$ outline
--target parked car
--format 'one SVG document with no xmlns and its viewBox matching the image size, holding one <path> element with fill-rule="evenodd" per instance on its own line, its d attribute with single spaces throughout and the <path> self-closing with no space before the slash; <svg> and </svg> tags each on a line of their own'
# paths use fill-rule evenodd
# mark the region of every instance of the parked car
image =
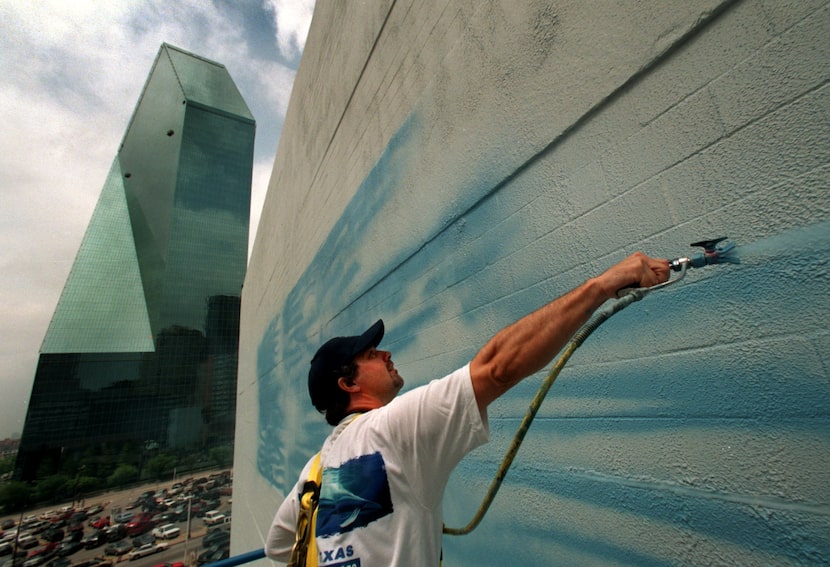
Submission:
<svg viewBox="0 0 830 567">
<path fill-rule="evenodd" d="M 30 534 L 23 534 L 18 537 L 17 542 L 18 547 L 25 549 L 29 549 L 37 546 L 39 542 L 37 538 Z"/>
<path fill-rule="evenodd" d="M 10 542 L 4 541 L 0 541 L 0 556 L 5 556 L 3 555 L 11 554 L 13 550 L 13 548 Z"/>
<path fill-rule="evenodd" d="M 207 563 L 212 563 L 229 557 L 229 548 L 226 544 L 222 546 L 211 546 L 203 552 L 197 557 L 197 565 L 201 565 Z"/>
<path fill-rule="evenodd" d="M 50 542 L 60 542 L 64 537 L 64 530 L 57 528 L 56 528 L 45 531 L 42 536 L 45 541 Z"/>
<path fill-rule="evenodd" d="M 163 562 L 165 563 L 160 563 L 153 566 L 154 567 L 185 567 L 184 563 L 182 562 L 175 562 L 171 563 L 169 562 Z"/>
<path fill-rule="evenodd" d="M 107 542 L 114 542 L 124 538 L 127 535 L 125 526 L 121 524 L 113 525 L 106 529 L 105 534 L 105 538 Z"/>
<path fill-rule="evenodd" d="M 111 521 L 109 516 L 103 516 L 97 517 L 92 519 L 89 524 L 92 527 L 96 529 L 102 529 L 111 525 Z"/>
<path fill-rule="evenodd" d="M 173 521 L 183 521 L 187 519 L 188 510 L 186 504 L 180 504 L 173 508 L 174 509 L 170 509 L 165 513 L 172 514 L 177 518 Z"/>
<path fill-rule="evenodd" d="M 80 550 L 85 546 L 79 541 L 70 541 L 72 540 L 61 543 L 58 548 L 58 555 L 64 557 L 71 555 Z"/>
<path fill-rule="evenodd" d="M 88 512 L 85 510 L 80 510 L 74 512 L 68 519 L 70 523 L 82 522 L 88 518 Z"/>
<path fill-rule="evenodd" d="M 105 543 L 106 539 L 104 532 L 100 531 L 94 531 L 93 533 L 82 539 L 82 543 L 85 549 L 92 549 L 96 548 Z"/>
<path fill-rule="evenodd" d="M 59 544 L 56 542 L 50 542 L 45 545 L 30 552 L 28 556 L 29 559 L 32 559 L 36 557 L 40 557 L 43 563 L 57 554 L 57 548 Z"/>
<path fill-rule="evenodd" d="M 105 555 L 112 555 L 120 557 L 130 552 L 133 548 L 132 543 L 127 540 L 122 540 L 109 545 L 105 549 Z"/>
<path fill-rule="evenodd" d="M 81 523 L 69 526 L 65 539 L 73 541 L 80 541 L 84 536 L 84 527 Z"/>
<path fill-rule="evenodd" d="M 127 536 L 136 536 L 148 532 L 157 525 L 150 519 L 146 517 L 141 517 L 129 522 L 126 526 Z"/>
<path fill-rule="evenodd" d="M 151 533 L 146 533 L 134 538 L 133 537 L 132 542 L 134 547 L 139 548 L 144 545 L 150 543 L 155 543 L 155 536 Z"/>
<path fill-rule="evenodd" d="M 160 552 L 167 548 L 167 543 L 147 543 L 133 550 L 129 554 L 129 560 L 134 560 Z"/>
<path fill-rule="evenodd" d="M 40 520 L 36 520 L 28 523 L 21 523 L 21 527 L 26 531 L 33 534 L 38 534 L 52 527 L 52 523 L 48 521 Z"/>
<path fill-rule="evenodd" d="M 174 512 L 167 511 L 159 514 L 154 515 L 152 519 L 157 525 L 175 522 L 179 521 L 179 515 Z"/>
<path fill-rule="evenodd" d="M 205 525 L 210 526 L 221 524 L 225 516 L 217 510 L 212 510 L 205 513 L 203 517 L 203 521 Z"/>
<path fill-rule="evenodd" d="M 72 564 L 71 560 L 66 557 L 59 557 L 49 561 L 49 562 L 45 564 L 45 567 L 70 567 Z"/>
<path fill-rule="evenodd" d="M 93 516 L 97 514 L 98 514 L 104 510 L 104 506 L 101 503 L 94 505 L 86 510 L 88 516 Z"/>
<path fill-rule="evenodd" d="M 118 514 L 113 517 L 113 522 L 120 524 L 125 524 L 132 520 L 136 513 L 130 511 L 126 511 Z"/>
<path fill-rule="evenodd" d="M 161 539 L 172 539 L 178 537 L 180 533 L 180 529 L 176 525 L 172 524 L 166 524 L 154 529 L 152 533 L 156 538 Z"/>
<path fill-rule="evenodd" d="M 202 539 L 202 547 L 207 548 L 216 545 L 224 545 L 230 542 L 230 532 L 222 529 L 217 529 L 206 534 Z"/>
<path fill-rule="evenodd" d="M 201 517 L 209 510 L 213 507 L 208 507 L 205 503 L 199 500 L 194 500 L 191 504 L 190 509 L 190 513 L 191 517 Z M 185 514 L 187 513 L 185 506 Z"/>
<path fill-rule="evenodd" d="M 100 557 L 96 557 L 85 560 L 73 564 L 73 567 L 111 567 L 112 563 L 110 561 Z"/>
<path fill-rule="evenodd" d="M 24 567 L 36 567 L 46 562 L 46 558 L 41 555 L 36 555 L 25 560 L 22 565 Z"/>
</svg>

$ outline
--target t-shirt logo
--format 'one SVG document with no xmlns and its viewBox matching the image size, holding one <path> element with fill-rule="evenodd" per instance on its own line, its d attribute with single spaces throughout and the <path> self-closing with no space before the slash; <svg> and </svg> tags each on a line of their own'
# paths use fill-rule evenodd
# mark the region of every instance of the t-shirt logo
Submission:
<svg viewBox="0 0 830 567">
<path fill-rule="evenodd" d="M 385 463 L 380 453 L 361 456 L 343 463 L 339 468 L 324 468 L 321 493 L 317 514 L 316 537 L 326 537 L 345 533 L 364 527 L 377 520 L 392 513 L 393 509 Z"/>
</svg>

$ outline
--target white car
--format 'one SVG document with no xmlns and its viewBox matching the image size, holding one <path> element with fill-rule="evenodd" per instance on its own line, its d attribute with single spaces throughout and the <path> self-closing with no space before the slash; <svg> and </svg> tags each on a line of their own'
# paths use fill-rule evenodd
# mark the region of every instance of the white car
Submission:
<svg viewBox="0 0 830 567">
<path fill-rule="evenodd" d="M 128 555 L 130 561 L 134 560 L 163 551 L 167 548 L 167 543 L 147 543 L 131 551 Z"/>
<path fill-rule="evenodd" d="M 176 525 L 172 524 L 166 524 L 161 526 L 154 529 L 152 533 L 155 538 L 162 539 L 172 539 L 176 537 L 180 534 L 180 529 Z"/>
<path fill-rule="evenodd" d="M 222 523 L 225 517 L 226 516 L 217 510 L 212 510 L 205 513 L 203 519 L 204 525 L 211 526 Z"/>
<path fill-rule="evenodd" d="M 17 539 L 17 547 L 24 549 L 29 549 L 33 547 L 36 547 L 39 543 L 38 539 L 30 534 L 25 533 L 20 535 Z"/>
</svg>

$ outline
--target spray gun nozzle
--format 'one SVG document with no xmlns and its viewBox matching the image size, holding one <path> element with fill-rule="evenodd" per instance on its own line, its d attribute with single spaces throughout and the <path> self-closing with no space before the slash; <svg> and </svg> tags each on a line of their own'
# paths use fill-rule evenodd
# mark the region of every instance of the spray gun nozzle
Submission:
<svg viewBox="0 0 830 567">
<path fill-rule="evenodd" d="M 734 254 L 735 244 L 730 242 L 723 244 L 719 244 L 727 238 L 725 237 L 715 239 L 705 240 L 693 243 L 689 246 L 696 247 L 701 247 L 704 249 L 702 253 L 698 253 L 690 257 L 678 258 L 670 261 L 670 268 L 675 271 L 680 271 L 687 267 L 699 268 L 708 265 L 720 263 L 740 263 L 740 259 Z"/>
<path fill-rule="evenodd" d="M 639 299 L 646 293 L 675 283 L 684 278 L 689 267 L 697 268 L 712 264 L 723 263 L 740 263 L 740 259 L 734 254 L 735 244 L 730 242 L 721 244 L 727 237 L 723 237 L 715 239 L 701 241 L 691 244 L 692 247 L 702 247 L 704 251 L 689 257 L 682 257 L 669 261 L 670 270 L 681 273 L 674 278 L 649 288 L 625 288 L 617 292 L 617 297 L 621 299 L 627 295 L 638 294 L 630 299 L 635 301 Z"/>
</svg>

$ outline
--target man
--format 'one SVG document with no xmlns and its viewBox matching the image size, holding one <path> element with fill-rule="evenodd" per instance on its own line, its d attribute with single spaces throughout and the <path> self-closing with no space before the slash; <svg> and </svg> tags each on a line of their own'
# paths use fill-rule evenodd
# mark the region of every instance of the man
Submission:
<svg viewBox="0 0 830 567">
<path fill-rule="evenodd" d="M 312 360 L 308 384 L 312 402 L 335 428 L 323 444 L 320 460 L 323 472 L 315 542 L 320 566 L 371 566 L 432 567 L 439 565 L 441 549 L 443 491 L 453 468 L 469 451 L 489 440 L 486 407 L 518 382 L 545 367 L 600 305 L 626 287 L 650 287 L 668 280 L 669 262 L 636 253 L 601 274 L 500 331 L 480 350 L 469 364 L 441 379 L 398 396 L 404 382 L 393 363 L 389 352 L 377 349 L 385 330 L 380 320 L 360 336 L 334 338 L 322 345 Z M 313 464 L 308 461 L 295 488 L 278 509 L 267 538 L 266 553 L 273 559 L 287 561 L 294 543 L 300 495 Z"/>
</svg>

